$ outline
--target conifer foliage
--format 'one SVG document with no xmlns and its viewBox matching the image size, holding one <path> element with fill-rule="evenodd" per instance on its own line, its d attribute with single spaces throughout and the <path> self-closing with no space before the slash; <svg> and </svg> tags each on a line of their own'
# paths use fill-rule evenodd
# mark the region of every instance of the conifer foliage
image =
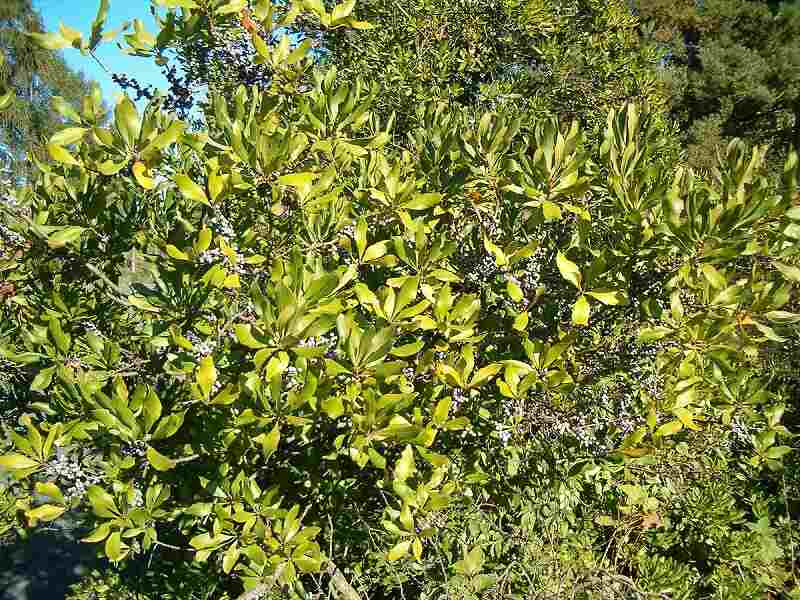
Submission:
<svg viewBox="0 0 800 600">
<path fill-rule="evenodd" d="M 0 64 L 0 86 L 15 92 L 10 104 L 0 115 L 0 165 L 16 175 L 27 173 L 29 164 L 24 156 L 26 152 L 34 153 L 41 159 L 44 155 L 44 143 L 62 124 L 55 106 L 64 102 L 76 104 L 89 92 L 89 84 L 82 75 L 71 70 L 54 50 L 42 47 L 29 36 L 28 32 L 41 33 L 44 29 L 41 17 L 29 0 L 5 0 L 0 7 L 0 54 L 4 55 L 4 62 Z"/>
</svg>

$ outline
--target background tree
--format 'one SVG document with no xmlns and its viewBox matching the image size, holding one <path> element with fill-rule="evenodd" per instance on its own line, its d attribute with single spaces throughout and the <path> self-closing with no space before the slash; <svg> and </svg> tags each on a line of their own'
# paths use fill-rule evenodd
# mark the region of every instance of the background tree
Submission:
<svg viewBox="0 0 800 600">
<path fill-rule="evenodd" d="M 89 91 L 89 83 L 82 74 L 75 72 L 69 68 L 59 53 L 42 47 L 28 36 L 27 32 L 42 32 L 44 28 L 40 14 L 33 8 L 30 0 L 6 0 L 0 4 L 0 51 L 6 54 L 5 64 L 0 66 L 0 86 L 12 89 L 15 93 L 15 99 L 9 108 L 0 115 L 0 146 L 5 152 L 10 167 L 19 174 L 28 168 L 23 158 L 26 152 L 32 152 L 41 157 L 44 141 L 63 124 L 63 120 L 54 109 L 54 97 L 59 96 L 69 103 L 76 104 Z"/>
<path fill-rule="evenodd" d="M 691 165 L 708 170 L 715 160 L 715 147 L 737 137 L 772 146 L 771 160 L 774 165 L 781 164 L 791 146 L 800 147 L 800 8 L 796 4 L 746 0 L 708 0 L 704 2 L 663 0 L 636 0 L 641 19 L 653 24 L 652 35 L 670 49 L 666 78 L 670 87 L 670 109 L 687 143 L 687 156 Z"/>
<path fill-rule="evenodd" d="M 485 109 L 502 109 L 526 115 L 526 121 L 560 114 L 566 121 L 575 118 L 598 140 L 610 108 L 628 100 L 646 102 L 667 136 L 671 127 L 661 118 L 666 102 L 666 87 L 655 71 L 660 63 L 662 50 L 652 41 L 639 36 L 639 22 L 625 1 L 561 0 L 552 3 L 541 0 L 459 0 L 455 2 L 440 0 L 369 0 L 359 5 L 360 14 L 372 27 L 326 30 L 315 16 L 299 15 L 289 27 L 270 33 L 246 11 L 225 23 L 214 22 L 203 9 L 199 11 L 189 30 L 174 29 L 179 21 L 170 24 L 174 34 L 160 38 L 165 61 L 172 59 L 166 48 L 176 49 L 184 78 L 179 94 L 190 88 L 216 90 L 231 96 L 239 84 L 265 86 L 273 75 L 269 64 L 259 63 L 252 32 L 257 31 L 266 43 L 275 46 L 287 32 L 294 45 L 306 39 L 320 63 L 336 64 L 342 82 L 358 77 L 382 84 L 375 108 L 384 118 L 396 113 L 395 134 L 401 139 L 418 121 L 417 110 L 429 100 L 444 101 L 473 115 Z M 273 5 L 275 18 L 283 18 L 291 5 L 276 1 Z"/>
<path fill-rule="evenodd" d="M 666 100 L 654 71 L 660 60 L 658 48 L 638 36 L 638 21 L 624 1 L 560 0 L 553 2 L 538 0 L 399 0 L 369 0 L 360 5 L 363 16 L 376 27 L 361 31 L 335 30 L 325 37 L 323 45 L 342 74 L 364 76 L 384 84 L 377 105 L 385 111 L 396 111 L 400 131 L 406 121 L 412 120 L 418 106 L 432 99 L 442 100 L 474 110 L 496 110 L 502 107 L 526 115 L 526 120 L 557 115 L 568 121 L 576 118 L 591 135 L 598 136 L 604 127 L 609 108 L 628 101 L 648 102 L 656 116 Z"/>
</svg>

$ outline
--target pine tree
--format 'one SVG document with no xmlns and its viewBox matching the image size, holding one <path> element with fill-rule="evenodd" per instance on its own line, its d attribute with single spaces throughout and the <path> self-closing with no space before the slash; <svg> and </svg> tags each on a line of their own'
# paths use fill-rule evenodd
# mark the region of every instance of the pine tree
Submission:
<svg viewBox="0 0 800 600">
<path fill-rule="evenodd" d="M 695 167 L 708 168 L 715 162 L 715 147 L 735 137 L 742 137 L 753 143 L 772 145 L 771 159 L 776 165 L 782 163 L 790 146 L 800 148 L 800 8 L 794 4 L 747 0 L 707 0 L 700 2 L 689 0 L 638 0 L 637 5 L 642 19 L 653 23 L 654 36 L 671 49 L 666 74 L 671 86 L 671 112 L 678 122 L 688 144 L 688 159 Z"/>
<path fill-rule="evenodd" d="M 0 5 L 0 52 L 4 53 L 6 60 L 0 70 L 0 88 L 9 88 L 15 92 L 15 99 L 10 108 L 0 115 L 0 145 L 11 168 L 20 175 L 28 168 L 24 156 L 28 151 L 40 156 L 46 139 L 61 126 L 61 119 L 53 108 L 53 98 L 59 96 L 69 103 L 77 103 L 88 91 L 89 83 L 83 75 L 72 71 L 58 53 L 40 46 L 25 32 L 43 32 L 44 28 L 41 16 L 33 7 L 30 0 L 4 0 Z"/>
</svg>

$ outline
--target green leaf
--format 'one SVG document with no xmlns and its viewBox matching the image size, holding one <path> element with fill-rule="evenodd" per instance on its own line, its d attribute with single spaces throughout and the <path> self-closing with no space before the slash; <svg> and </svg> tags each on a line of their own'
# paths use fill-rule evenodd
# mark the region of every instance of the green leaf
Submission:
<svg viewBox="0 0 800 600">
<path fill-rule="evenodd" d="M 43 369 L 37 373 L 32 382 L 30 388 L 33 391 L 37 391 L 41 392 L 47 389 L 51 383 L 54 374 L 56 370 L 56 367 L 48 367 L 50 368 Z"/>
<path fill-rule="evenodd" d="M 60 50 L 71 46 L 71 43 L 59 34 L 51 32 L 52 33 L 27 33 L 38 45 L 49 50 Z"/>
<path fill-rule="evenodd" d="M 770 327 L 756 321 L 752 321 L 752 324 L 768 339 L 777 342 L 781 343 L 786 341 L 786 339 L 780 336 Z"/>
<path fill-rule="evenodd" d="M 97 527 L 93 532 L 86 537 L 81 539 L 80 542 L 91 543 L 97 543 L 102 541 L 106 539 L 110 533 L 111 528 L 111 524 L 108 522 L 104 522 Z"/>
<path fill-rule="evenodd" d="M 440 400 L 437 404 L 433 414 L 433 420 L 436 425 L 440 426 L 444 424 L 447 420 L 452 403 L 452 401 L 449 397 L 444 399 Z"/>
<path fill-rule="evenodd" d="M 0 456 L 0 470 L 25 470 L 40 466 L 39 463 L 24 455 L 16 453 L 11 453 Z"/>
<path fill-rule="evenodd" d="M 87 128 L 77 127 L 63 129 L 51 136 L 50 143 L 56 146 L 65 146 L 73 144 L 83 139 L 88 130 Z"/>
<path fill-rule="evenodd" d="M 403 204 L 402 208 L 409 210 L 425 210 L 439 204 L 443 198 L 443 195 L 438 193 L 424 193 L 422 194 L 416 194 L 413 199 Z"/>
<path fill-rule="evenodd" d="M 416 473 L 416 468 L 413 449 L 411 445 L 406 445 L 395 467 L 394 475 L 395 480 L 404 482 Z"/>
<path fill-rule="evenodd" d="M 265 437 L 263 442 L 263 446 L 266 452 L 268 457 L 277 450 L 280 440 L 280 426 L 277 422 L 270 432 Z"/>
<path fill-rule="evenodd" d="M 186 199 L 206 205 L 210 207 L 210 203 L 206 194 L 202 187 L 197 184 L 187 175 L 182 173 L 177 173 L 174 178 L 180 192 Z"/>
<path fill-rule="evenodd" d="M 800 268 L 793 266 L 777 262 L 773 265 L 783 274 L 785 278 L 796 283 L 800 283 Z"/>
<path fill-rule="evenodd" d="M 476 388 L 488 381 L 498 373 L 504 366 L 500 363 L 493 363 L 478 370 L 474 375 L 468 386 L 470 388 Z"/>
<path fill-rule="evenodd" d="M 77 166 L 81 163 L 73 157 L 72 154 L 60 145 L 49 143 L 47 146 L 47 151 L 51 158 L 57 162 L 68 165 L 72 165 Z"/>
<path fill-rule="evenodd" d="M 174 413 L 165 418 L 161 419 L 152 435 L 151 439 L 156 440 L 169 438 L 177 432 L 183 424 L 185 416 L 185 410 L 184 412 Z"/>
<path fill-rule="evenodd" d="M 505 254 L 502 249 L 492 242 L 488 237 L 484 237 L 484 246 L 487 251 L 495 258 L 495 261 L 498 266 L 504 266 L 509 263 L 509 259 Z"/>
<path fill-rule="evenodd" d="M 322 410 L 332 419 L 336 419 L 344 413 L 344 406 L 341 398 L 337 395 L 332 395 L 322 401 L 321 406 Z"/>
<path fill-rule="evenodd" d="M 301 172 L 284 175 L 278 178 L 278 183 L 284 186 L 295 187 L 301 196 L 305 196 L 312 187 L 315 180 L 319 177 L 319 173 L 307 172 Z"/>
<path fill-rule="evenodd" d="M 782 324 L 791 324 L 800 322 L 800 314 L 792 313 L 785 311 L 771 311 L 764 314 L 767 319 L 772 322 Z"/>
<path fill-rule="evenodd" d="M 577 289 L 582 290 L 582 277 L 579 269 L 577 265 L 569 260 L 563 253 L 559 252 L 557 255 L 556 260 L 557 266 L 562 277 L 574 285 Z"/>
<path fill-rule="evenodd" d="M 191 260 L 188 254 L 180 250 L 175 246 L 171 244 L 167 244 L 165 248 L 167 255 L 176 260 L 185 261 Z"/>
<path fill-rule="evenodd" d="M 562 214 L 561 209 L 558 205 L 545 199 L 542 203 L 543 216 L 547 222 L 561 219 Z"/>
<path fill-rule="evenodd" d="M 161 454 L 152 447 L 148 446 L 146 451 L 146 455 L 149 463 L 152 467 L 158 471 L 167 471 L 173 469 L 177 463 L 173 460 Z"/>
<path fill-rule="evenodd" d="M 105 518 L 115 518 L 119 516 L 119 512 L 111 495 L 98 485 L 91 485 L 87 491 L 87 497 L 95 515 Z"/>
<path fill-rule="evenodd" d="M 247 5 L 246 0 L 229 0 L 229 2 L 215 9 L 216 14 L 221 15 L 238 13 L 245 9 Z"/>
<path fill-rule="evenodd" d="M 727 285 L 727 281 L 717 269 L 710 264 L 706 263 L 701 266 L 701 270 L 704 276 L 714 289 L 722 289 Z"/>
<path fill-rule="evenodd" d="M 683 429 L 683 423 L 679 420 L 674 420 L 666 423 L 660 426 L 656 431 L 654 435 L 657 437 L 667 437 L 673 435 L 677 433 Z"/>
<path fill-rule="evenodd" d="M 506 289 L 509 296 L 514 302 L 520 302 L 524 299 L 524 295 L 522 290 L 520 286 L 514 281 L 512 279 L 508 279 Z"/>
<path fill-rule="evenodd" d="M 194 249 L 197 254 L 201 254 L 207 250 L 210 246 L 212 239 L 212 231 L 207 227 L 203 227 L 198 234 L 197 240 L 194 244 Z"/>
<path fill-rule="evenodd" d="M 162 405 L 154 390 L 149 389 L 143 400 L 142 411 L 142 415 L 145 431 L 149 431 L 152 427 L 159 419 L 162 413 Z"/>
<path fill-rule="evenodd" d="M 34 489 L 37 494 L 51 498 L 63 504 L 65 501 L 64 497 L 58 486 L 51 482 L 37 482 Z"/>
<path fill-rule="evenodd" d="M 375 260 L 384 256 L 387 252 L 387 246 L 386 242 L 378 242 L 373 244 L 366 249 L 362 258 L 362 262 L 366 263 Z"/>
<path fill-rule="evenodd" d="M 393 348 L 390 353 L 391 355 L 403 358 L 411 356 L 416 354 L 424 348 L 425 344 L 424 340 L 419 340 L 419 341 L 401 346 Z"/>
<path fill-rule="evenodd" d="M 472 576 L 480 572 L 484 563 L 484 554 L 482 549 L 480 546 L 476 546 L 463 559 L 466 574 Z"/>
<path fill-rule="evenodd" d="M 267 347 L 267 344 L 258 341 L 252 334 L 251 325 L 247 324 L 237 324 L 234 328 L 235 334 L 239 343 L 244 346 L 251 349 L 259 349 Z"/>
<path fill-rule="evenodd" d="M 156 313 L 161 312 L 159 308 L 153 305 L 146 299 L 142 297 L 138 296 L 131 295 L 127 297 L 128 302 L 133 306 L 147 312 L 151 312 Z"/>
<path fill-rule="evenodd" d="M 673 329 L 662 326 L 657 326 L 650 328 L 643 328 L 640 330 L 638 338 L 640 342 L 647 343 L 657 341 L 664 338 L 673 333 Z"/>
<path fill-rule="evenodd" d="M 788 454 L 792 452 L 792 448 L 787 446 L 772 446 L 766 453 L 767 458 L 775 460 L 781 459 Z"/>
<path fill-rule="evenodd" d="M 378 469 L 385 469 L 386 465 L 386 459 L 373 448 L 369 447 L 367 452 L 371 463 Z"/>
<path fill-rule="evenodd" d="M 69 351 L 71 344 L 71 339 L 68 335 L 64 333 L 59 320 L 53 316 L 49 322 L 49 331 L 58 348 L 62 353 L 66 353 Z"/>
<path fill-rule="evenodd" d="M 207 398 L 209 397 L 212 389 L 217 380 L 217 371 L 214 364 L 213 357 L 209 356 L 205 356 L 200 359 L 197 371 L 197 382 L 204 396 Z"/>
<path fill-rule="evenodd" d="M 71 243 L 77 242 L 85 230 L 85 228 L 74 226 L 69 226 L 60 229 L 57 231 L 49 235 L 47 242 L 49 247 L 54 249 L 61 248 Z"/>
<path fill-rule="evenodd" d="M 133 148 L 137 141 L 140 133 L 141 123 L 137 110 L 130 98 L 123 96 L 117 104 L 115 108 L 115 124 L 124 141 L 128 147 Z"/>
<path fill-rule="evenodd" d="M 190 546 L 198 550 L 201 550 L 214 548 L 222 544 L 231 539 L 231 536 L 222 534 L 212 536 L 210 533 L 203 533 L 191 538 L 189 542 Z"/>
<path fill-rule="evenodd" d="M 601 289 L 586 292 L 587 295 L 594 298 L 604 304 L 614 306 L 626 304 L 627 300 L 626 296 L 622 291 Z"/>
<path fill-rule="evenodd" d="M 45 504 L 24 512 L 29 521 L 30 526 L 35 526 L 38 521 L 47 522 L 54 520 L 63 514 L 66 510 L 64 506 L 58 506 L 49 504 Z"/>
<path fill-rule="evenodd" d="M 572 315 L 572 322 L 577 325 L 585 326 L 588 325 L 590 313 L 590 305 L 585 295 L 581 295 L 577 300 L 573 306 Z"/>
<path fill-rule="evenodd" d="M 398 543 L 389 551 L 387 557 L 389 561 L 396 561 L 404 557 L 408 554 L 412 542 L 410 540 L 406 540 Z"/>
<path fill-rule="evenodd" d="M 107 539 L 105 545 L 105 555 L 113 562 L 120 562 L 128 553 L 129 547 L 121 541 L 121 533 L 118 531 L 111 534 Z"/>
</svg>

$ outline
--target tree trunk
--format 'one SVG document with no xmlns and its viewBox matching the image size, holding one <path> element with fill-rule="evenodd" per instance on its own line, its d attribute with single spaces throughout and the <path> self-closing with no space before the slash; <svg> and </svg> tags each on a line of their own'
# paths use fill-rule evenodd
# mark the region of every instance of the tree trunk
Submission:
<svg viewBox="0 0 800 600">
<path fill-rule="evenodd" d="M 687 65 L 689 69 L 696 71 L 702 71 L 702 65 L 699 56 L 699 52 L 700 34 L 698 30 L 694 28 L 690 28 L 683 31 L 684 46 L 687 53 Z"/>
<path fill-rule="evenodd" d="M 800 97 L 794 102 L 794 125 L 793 129 L 792 142 L 796 151 L 800 154 Z"/>
</svg>

